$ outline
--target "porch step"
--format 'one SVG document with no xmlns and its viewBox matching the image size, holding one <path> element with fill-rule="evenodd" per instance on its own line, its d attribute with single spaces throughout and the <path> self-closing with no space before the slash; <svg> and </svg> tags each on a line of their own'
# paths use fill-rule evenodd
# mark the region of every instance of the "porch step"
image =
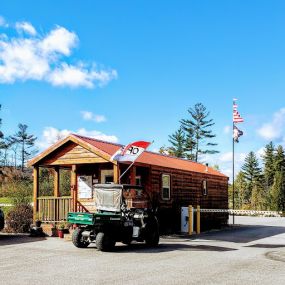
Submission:
<svg viewBox="0 0 285 285">
<path fill-rule="evenodd" d="M 64 240 L 67 241 L 72 241 L 72 234 L 68 233 L 70 234 L 64 234 Z"/>
</svg>

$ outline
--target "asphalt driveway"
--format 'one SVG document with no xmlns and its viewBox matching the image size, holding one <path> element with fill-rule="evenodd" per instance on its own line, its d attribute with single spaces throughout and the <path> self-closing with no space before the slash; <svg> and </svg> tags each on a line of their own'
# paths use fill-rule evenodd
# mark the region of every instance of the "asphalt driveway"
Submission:
<svg viewBox="0 0 285 285">
<path fill-rule="evenodd" d="M 178 236 L 167 236 L 162 238 L 159 247 L 154 249 L 147 248 L 141 244 L 134 244 L 129 247 L 119 243 L 115 251 L 111 253 L 98 252 L 93 244 L 85 249 L 77 249 L 70 242 L 56 238 L 33 238 L 21 235 L 13 236 L 0 234 L 0 276 L 1 284 L 154 284 L 284 284 L 285 276 L 285 218 L 236 218 L 237 223 L 242 224 L 233 228 L 206 233 L 196 237 Z"/>
</svg>

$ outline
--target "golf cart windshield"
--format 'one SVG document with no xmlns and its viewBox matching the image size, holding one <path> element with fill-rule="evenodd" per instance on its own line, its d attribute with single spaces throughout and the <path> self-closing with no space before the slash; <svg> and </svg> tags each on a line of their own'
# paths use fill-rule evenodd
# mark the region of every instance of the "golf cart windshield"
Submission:
<svg viewBox="0 0 285 285">
<path fill-rule="evenodd" d="M 121 203 L 122 195 L 122 190 L 123 186 L 121 185 L 107 184 L 98 184 L 94 187 L 94 191 L 95 205 L 97 210 L 116 212 L 120 212 Z"/>
</svg>

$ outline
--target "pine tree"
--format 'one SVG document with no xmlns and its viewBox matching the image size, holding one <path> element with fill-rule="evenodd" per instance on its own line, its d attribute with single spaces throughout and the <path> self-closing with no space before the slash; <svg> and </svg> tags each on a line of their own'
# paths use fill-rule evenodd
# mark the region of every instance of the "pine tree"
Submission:
<svg viewBox="0 0 285 285">
<path fill-rule="evenodd" d="M 24 124 L 19 124 L 18 127 L 19 129 L 14 136 L 11 136 L 11 142 L 14 143 L 18 143 L 21 147 L 21 166 L 22 172 L 24 169 L 24 165 L 25 163 L 30 157 L 32 155 L 35 153 L 35 149 L 33 149 L 35 142 L 37 138 L 33 135 L 28 134 L 27 131 L 28 126 Z"/>
<path fill-rule="evenodd" d="M 247 185 L 246 180 L 243 172 L 240 171 L 237 175 L 235 181 L 235 199 L 236 205 L 235 205 L 237 209 L 242 209 L 246 204 L 245 193 L 246 195 Z"/>
<path fill-rule="evenodd" d="M 169 142 L 171 143 L 171 147 L 169 148 L 175 157 L 184 158 L 185 156 L 185 144 L 186 140 L 185 135 L 181 127 L 174 133 L 175 134 L 169 135 Z"/>
<path fill-rule="evenodd" d="M 1 139 L 3 139 L 4 135 L 0 129 L 0 140 Z M 2 123 L 2 118 L 0 118 L 0 127 L 1 129 Z M 0 103 L 0 112 L 1 110 L 2 106 Z"/>
<path fill-rule="evenodd" d="M 272 186 L 270 194 L 271 200 L 271 209 L 273 210 L 280 211 L 284 211 L 285 209 L 285 155 L 283 147 L 280 145 L 276 148 L 274 168 L 275 168 L 274 182 Z"/>
<path fill-rule="evenodd" d="M 5 164 L 5 160 L 6 146 L 4 139 L 4 135 L 1 130 L 2 123 L 2 119 L 0 117 L 0 156 L 1 164 L 3 165 Z M 0 112 L 1 110 L 2 105 L 0 103 Z"/>
<path fill-rule="evenodd" d="M 285 171 L 285 157 L 284 148 L 280 145 L 279 145 L 276 150 L 274 158 L 274 170 L 277 171 Z"/>
<path fill-rule="evenodd" d="M 219 153 L 216 150 L 208 149 L 208 147 L 216 146 L 218 144 L 209 142 L 210 138 L 211 139 L 217 136 L 212 132 L 211 127 L 215 124 L 212 119 L 207 119 L 210 114 L 206 109 L 206 107 L 201 103 L 196 103 L 193 109 L 189 107 L 188 112 L 190 116 L 190 119 L 182 119 L 181 122 L 182 127 L 188 137 L 191 141 L 190 146 L 193 147 L 193 153 L 194 159 L 197 163 L 200 154 L 206 154 L 206 153 L 210 154 Z M 206 149 L 202 148 L 206 147 Z"/>
<path fill-rule="evenodd" d="M 186 156 L 188 160 L 195 160 L 195 153 L 194 155 L 195 148 L 196 142 L 195 144 L 193 130 L 188 130 L 186 133 L 185 138 L 186 136 L 185 143 L 185 148 Z"/>
<path fill-rule="evenodd" d="M 271 190 L 271 209 L 277 211 L 284 211 L 285 209 L 285 193 L 284 172 L 280 171 L 277 171 L 274 178 L 274 182 L 272 187 Z"/>
<path fill-rule="evenodd" d="M 261 170 L 256 156 L 254 152 L 250 152 L 245 159 L 245 162 L 241 169 L 242 169 L 243 174 L 247 184 L 246 190 L 244 194 L 244 198 L 246 203 L 250 203 L 251 199 L 252 193 L 253 188 L 256 182 L 260 182 L 262 177 Z"/>
<path fill-rule="evenodd" d="M 252 191 L 251 196 L 251 209 L 256 210 L 265 210 L 266 208 L 266 193 L 264 192 L 264 188 L 262 185 L 261 181 L 255 180 L 253 183 Z"/>
<path fill-rule="evenodd" d="M 174 156 L 174 154 L 170 148 L 171 147 L 167 147 L 164 145 L 160 147 L 158 151 L 160 154 Z"/>
<path fill-rule="evenodd" d="M 12 144 L 11 143 L 9 139 L 10 138 L 4 138 L 1 142 L 2 155 L 1 156 L 1 163 L 3 166 L 7 166 L 8 164 L 8 151 Z"/>
<path fill-rule="evenodd" d="M 274 147 L 273 142 L 271 142 L 265 146 L 265 148 L 264 155 L 262 156 L 264 167 L 263 173 L 264 175 L 265 187 L 268 192 L 270 188 L 273 184 L 274 180 L 274 176 L 275 172 L 274 165 L 275 158 L 274 151 Z"/>
</svg>

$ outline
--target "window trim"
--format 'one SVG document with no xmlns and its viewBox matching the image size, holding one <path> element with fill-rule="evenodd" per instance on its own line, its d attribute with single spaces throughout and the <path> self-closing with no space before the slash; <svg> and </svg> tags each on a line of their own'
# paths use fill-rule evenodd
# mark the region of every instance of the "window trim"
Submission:
<svg viewBox="0 0 285 285">
<path fill-rule="evenodd" d="M 161 176 L 161 196 L 162 200 L 166 200 L 167 201 L 171 199 L 171 175 L 166 173 L 163 173 Z M 163 183 L 163 179 L 165 176 L 169 177 L 169 187 L 162 187 L 164 186 Z M 168 196 L 167 198 L 163 196 L 163 190 L 164 188 L 168 188 Z"/>
<path fill-rule="evenodd" d="M 203 196 L 207 196 L 208 194 L 208 183 L 207 179 L 203 179 L 202 184 L 202 192 Z"/>
</svg>

